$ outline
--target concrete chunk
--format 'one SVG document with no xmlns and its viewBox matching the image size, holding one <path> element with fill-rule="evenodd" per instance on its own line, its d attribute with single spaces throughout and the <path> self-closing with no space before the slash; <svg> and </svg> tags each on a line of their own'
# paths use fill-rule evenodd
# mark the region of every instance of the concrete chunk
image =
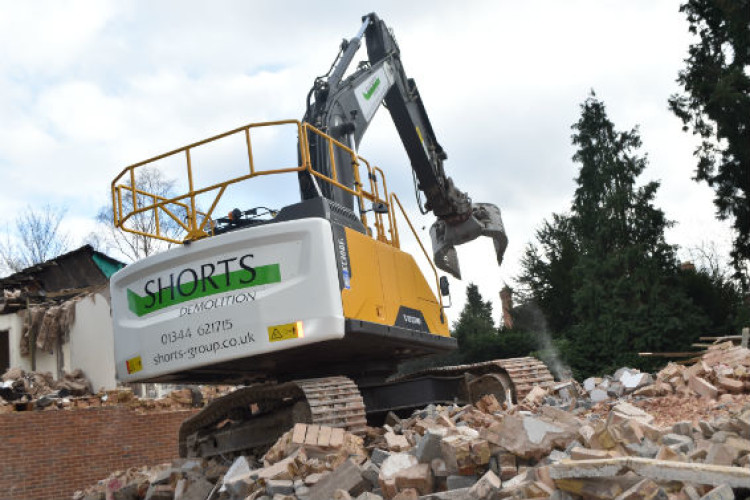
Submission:
<svg viewBox="0 0 750 500">
<path fill-rule="evenodd" d="M 723 390 L 727 392 L 737 394 L 742 392 L 744 388 L 744 385 L 742 381 L 726 377 L 719 377 L 717 380 L 717 385 Z"/>
<path fill-rule="evenodd" d="M 711 399 L 716 399 L 718 396 L 718 389 L 706 380 L 701 377 L 697 376 L 691 376 L 688 381 L 688 386 L 695 392 L 703 397 Z"/>
<path fill-rule="evenodd" d="M 746 487 L 750 482 L 750 469 L 702 464 L 664 461 L 635 457 L 621 457 L 612 459 L 563 462 L 549 465 L 551 479 L 582 478 L 612 478 L 629 470 L 640 476 L 658 481 L 679 481 L 688 483 L 712 485 L 720 485 L 725 483 L 731 487 Z"/>
<path fill-rule="evenodd" d="M 583 382 L 583 386 L 586 392 L 591 392 L 597 386 L 599 382 L 600 381 L 595 378 L 591 377 L 586 379 Z"/>
<path fill-rule="evenodd" d="M 693 449 L 694 443 L 691 437 L 684 435 L 671 433 L 662 436 L 662 444 L 670 447 L 675 450 L 683 453 L 687 453 Z"/>
<path fill-rule="evenodd" d="M 266 483 L 266 491 L 268 495 L 274 495 L 278 494 L 285 495 L 289 495 L 294 493 L 294 486 L 293 481 L 289 480 L 267 480 Z"/>
<path fill-rule="evenodd" d="M 609 424 L 615 424 L 626 420 L 633 419 L 641 423 L 652 424 L 654 421 L 654 417 L 641 409 L 627 402 L 620 402 L 612 408 L 609 417 Z"/>
<path fill-rule="evenodd" d="M 594 388 L 589 394 L 592 403 L 597 403 L 608 400 L 609 396 L 606 391 L 598 388 Z"/>
<path fill-rule="evenodd" d="M 706 457 L 705 462 L 709 464 L 725 466 L 731 466 L 736 458 L 739 456 L 739 451 L 735 448 L 724 443 L 711 443 Z"/>
<path fill-rule="evenodd" d="M 688 421 L 675 422 L 672 427 L 672 431 L 674 434 L 678 434 L 686 436 L 692 436 L 692 423 Z"/>
<path fill-rule="evenodd" d="M 392 432 L 386 432 L 384 436 L 388 447 L 389 451 L 393 451 L 398 452 L 408 450 L 411 446 L 405 436 L 396 434 Z"/>
<path fill-rule="evenodd" d="M 644 479 L 639 482 L 616 497 L 616 500 L 667 500 L 668 498 L 667 493 L 660 486 L 650 479 Z"/>
<path fill-rule="evenodd" d="M 430 465 L 426 464 L 417 464 L 399 471 L 395 474 L 395 482 L 398 489 L 402 490 L 410 488 L 414 488 L 421 496 L 433 492 L 433 477 L 430 469 Z"/>
<path fill-rule="evenodd" d="M 460 435 L 445 436 L 441 441 L 441 450 L 443 458 L 449 471 L 455 472 L 472 464 L 471 458 L 470 439 Z"/>
<path fill-rule="evenodd" d="M 722 484 L 714 488 L 701 498 L 701 500 L 734 500 L 735 498 L 733 490 L 726 484 Z"/>
<path fill-rule="evenodd" d="M 365 492 L 357 496 L 355 500 L 383 500 L 381 496 L 373 493 L 371 492 Z"/>
<path fill-rule="evenodd" d="M 335 469 L 329 474 L 321 478 L 317 483 L 310 487 L 309 496 L 309 500 L 329 500 L 337 489 L 341 489 L 352 495 L 358 495 L 367 489 L 367 482 L 362 476 L 361 470 L 357 464 L 350 460 L 346 460 L 344 463 Z"/>
<path fill-rule="evenodd" d="M 384 450 L 378 448 L 374 448 L 371 453 L 370 460 L 375 464 L 380 467 L 385 460 L 392 454 Z"/>
<path fill-rule="evenodd" d="M 451 475 L 446 478 L 446 486 L 448 490 L 471 488 L 479 479 L 477 476 L 471 476 Z"/>
<path fill-rule="evenodd" d="M 502 485 L 501 480 L 491 471 L 487 471 L 469 490 L 470 497 L 482 500 L 492 500 L 499 491 Z"/>
<path fill-rule="evenodd" d="M 214 487 L 212 483 L 203 478 L 198 479 L 187 484 L 179 498 L 175 494 L 175 500 L 205 500 Z"/>
<path fill-rule="evenodd" d="M 624 387 L 630 391 L 634 390 L 637 388 L 647 385 L 651 382 L 651 378 L 649 374 L 645 373 L 638 372 L 632 371 L 625 371 L 618 380 Z"/>
<path fill-rule="evenodd" d="M 441 451 L 440 444 L 444 433 L 428 430 L 418 441 L 415 450 L 415 456 L 420 463 L 430 463 L 433 459 L 441 457 Z"/>
<path fill-rule="evenodd" d="M 361 466 L 362 476 L 374 487 L 378 487 L 378 480 L 380 472 L 380 468 L 375 464 L 371 461 L 367 461 L 367 462 Z"/>
<path fill-rule="evenodd" d="M 538 460 L 549 454 L 553 448 L 563 448 L 570 442 L 576 439 L 578 430 L 577 426 L 570 425 L 566 422 L 552 422 L 550 418 L 543 418 L 528 416 L 506 415 L 499 424 L 492 426 L 487 433 L 483 434 L 491 443 L 495 444 L 519 457 L 527 459 L 533 458 Z"/>
<path fill-rule="evenodd" d="M 224 484 L 232 482 L 235 478 L 239 478 L 246 475 L 250 472 L 250 465 L 245 456 L 240 456 L 235 460 L 227 471 L 224 476 Z"/>
</svg>

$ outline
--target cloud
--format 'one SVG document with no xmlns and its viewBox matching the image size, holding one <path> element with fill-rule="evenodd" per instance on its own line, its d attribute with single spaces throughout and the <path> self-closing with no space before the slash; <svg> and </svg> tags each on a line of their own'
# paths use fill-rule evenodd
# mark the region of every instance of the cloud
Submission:
<svg viewBox="0 0 750 500">
<path fill-rule="evenodd" d="M 51 78 L 70 71 L 71 67 L 75 67 L 81 55 L 95 47 L 95 41 L 110 20 L 116 13 L 112 2 L 90 0 L 86 1 L 73 0 L 65 2 L 42 1 L 33 3 L 13 2 L 4 5 L 0 20 L 0 68 L 32 83 L 39 78 Z"/>
</svg>

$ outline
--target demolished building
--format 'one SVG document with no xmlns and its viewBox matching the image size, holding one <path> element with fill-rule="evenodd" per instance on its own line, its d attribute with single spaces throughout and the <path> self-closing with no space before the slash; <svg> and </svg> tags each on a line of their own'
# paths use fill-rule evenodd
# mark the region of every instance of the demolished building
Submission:
<svg viewBox="0 0 750 500">
<path fill-rule="evenodd" d="M 80 369 L 84 371 L 95 389 L 101 388 L 112 389 L 116 386 L 113 356 L 113 339 L 108 282 L 111 276 L 125 264 L 93 249 L 90 244 L 15 273 L 0 280 L 0 373 L 11 367 L 32 371 L 50 372 L 59 380 L 65 373 Z"/>
</svg>

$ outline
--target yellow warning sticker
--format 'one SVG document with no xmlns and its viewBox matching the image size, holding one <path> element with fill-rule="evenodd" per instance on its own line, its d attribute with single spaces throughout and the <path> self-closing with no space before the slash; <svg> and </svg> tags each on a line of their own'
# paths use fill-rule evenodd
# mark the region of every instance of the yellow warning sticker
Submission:
<svg viewBox="0 0 750 500">
<path fill-rule="evenodd" d="M 143 369 L 141 356 L 137 356 L 126 361 L 126 366 L 128 374 L 139 372 Z"/>
<path fill-rule="evenodd" d="M 298 320 L 298 322 L 268 327 L 269 341 L 273 342 L 303 337 L 302 322 Z"/>
</svg>

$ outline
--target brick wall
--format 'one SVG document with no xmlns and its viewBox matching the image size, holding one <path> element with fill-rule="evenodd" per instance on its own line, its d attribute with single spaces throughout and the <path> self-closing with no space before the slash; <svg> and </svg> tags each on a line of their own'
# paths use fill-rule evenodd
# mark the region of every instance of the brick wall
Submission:
<svg viewBox="0 0 750 500">
<path fill-rule="evenodd" d="M 180 423 L 196 411 L 190 410 L 141 414 L 125 407 L 102 407 L 64 411 L 17 412 L 0 415 L 0 498 L 11 500 L 69 500 L 74 492 L 107 477 L 111 472 L 137 466 L 158 464 L 178 457 L 177 439 Z"/>
</svg>

